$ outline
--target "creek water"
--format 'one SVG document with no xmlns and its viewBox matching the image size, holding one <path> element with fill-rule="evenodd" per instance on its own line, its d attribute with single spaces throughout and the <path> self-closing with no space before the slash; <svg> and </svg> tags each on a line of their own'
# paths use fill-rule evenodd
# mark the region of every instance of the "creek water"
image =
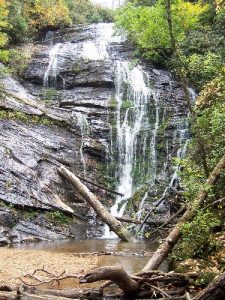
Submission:
<svg viewBox="0 0 225 300">
<path fill-rule="evenodd" d="M 86 255 L 90 254 L 95 255 L 102 252 L 101 256 L 99 256 L 98 267 L 105 266 L 118 266 L 122 265 L 129 274 L 133 274 L 139 272 L 145 265 L 149 259 L 150 254 L 154 251 L 158 244 L 153 242 L 148 242 L 141 240 L 136 242 L 132 242 L 124 243 L 117 239 L 79 240 L 69 239 L 65 240 L 50 242 L 41 242 L 33 244 L 23 245 L 18 245 L 17 248 L 22 249 L 28 249 L 32 250 L 53 252 L 64 253 L 72 253 L 82 255 Z M 168 263 L 166 262 L 159 268 L 164 272 L 168 267 Z"/>
</svg>

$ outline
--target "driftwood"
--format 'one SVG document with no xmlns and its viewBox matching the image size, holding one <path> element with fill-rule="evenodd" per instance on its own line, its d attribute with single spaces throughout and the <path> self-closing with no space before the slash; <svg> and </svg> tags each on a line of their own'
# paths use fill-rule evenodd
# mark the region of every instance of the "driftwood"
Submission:
<svg viewBox="0 0 225 300">
<path fill-rule="evenodd" d="M 164 299 L 185 299 L 185 294 L 191 278 L 196 278 L 196 273 L 193 273 L 189 276 L 184 274 L 176 273 L 165 273 L 158 271 L 149 272 L 141 273 L 134 275 L 128 275 L 123 268 L 119 267 L 107 267 L 109 266 L 96 269 L 87 274 L 80 279 L 80 283 L 90 283 L 103 280 L 111 280 L 100 287 L 103 289 L 113 283 L 115 283 L 122 289 L 123 293 L 131 299 L 142 298 L 154 299 L 164 297 Z M 121 293 L 112 296 L 122 296 Z M 173 285 L 173 288 L 170 286 Z"/>
<path fill-rule="evenodd" d="M 192 202 L 191 206 L 172 230 L 169 234 L 165 240 L 156 251 L 147 264 L 144 268 L 144 271 L 157 269 L 167 256 L 173 247 L 178 241 L 181 235 L 181 228 L 185 223 L 193 218 L 195 214 L 197 209 L 202 205 L 208 193 L 210 187 L 215 185 L 225 167 L 225 154 L 217 164 L 214 169 L 197 195 L 196 199 Z"/>
<path fill-rule="evenodd" d="M 116 267 L 106 266 L 94 270 L 85 275 L 81 274 L 68 275 L 64 272 L 58 275 L 50 272 L 44 269 L 36 269 L 32 274 L 28 274 L 23 277 L 23 282 L 27 281 L 26 285 L 22 285 L 18 291 L 16 291 L 19 295 L 18 299 L 25 297 L 29 299 L 47 299 L 61 300 L 72 299 L 101 299 L 103 298 L 112 299 L 116 297 L 117 299 L 126 296 L 126 299 L 146 298 L 149 299 L 174 299 L 187 299 L 186 295 L 189 288 L 189 284 L 192 284 L 191 279 L 195 278 L 199 275 L 195 273 L 184 274 L 171 272 L 169 273 L 165 273 L 158 271 L 151 271 L 132 275 L 128 275 L 122 267 Z M 104 280 L 106 282 L 95 288 L 75 288 L 63 290 L 61 289 L 50 289 L 43 286 L 40 289 L 36 287 L 41 283 L 50 285 L 65 278 L 76 278 L 80 280 L 80 283 L 91 283 Z M 116 284 L 122 291 L 118 291 L 118 287 L 111 287 L 110 292 L 103 290 L 113 284 Z"/>
<path fill-rule="evenodd" d="M 140 257 L 149 257 L 150 253 L 151 252 L 143 251 L 136 252 L 124 251 L 101 251 L 97 252 L 81 252 L 73 253 L 73 255 L 79 257 L 96 256 L 114 256 L 129 257 L 133 256 Z"/>
<path fill-rule="evenodd" d="M 58 168 L 58 172 L 70 182 L 74 187 L 77 193 L 79 193 L 89 204 L 96 212 L 101 219 L 106 223 L 113 232 L 117 234 L 117 236 L 123 240 L 124 241 L 130 241 L 133 239 L 131 235 L 114 216 L 112 216 L 106 208 L 101 203 L 97 198 L 80 180 L 80 179 L 67 169 L 65 167 L 61 166 L 62 167 Z"/>
<path fill-rule="evenodd" d="M 112 281 L 118 285 L 123 291 L 126 295 L 131 295 L 135 296 L 137 293 L 139 289 L 139 284 L 127 274 L 125 270 L 121 267 L 101 267 L 90 272 L 80 279 L 80 283 L 90 283 L 103 280 L 108 280 Z"/>
<path fill-rule="evenodd" d="M 64 290 L 60 289 L 39 289 L 35 287 L 26 286 L 22 286 L 20 289 L 20 294 L 26 296 L 31 297 L 28 299 L 35 299 L 34 295 L 41 296 L 43 300 L 44 299 L 48 300 L 49 299 L 55 299 L 53 300 L 60 299 L 58 300 L 67 299 L 85 299 L 89 298 L 90 295 L 98 297 L 102 297 L 102 292 L 100 289 L 90 288 L 81 289 L 79 288 L 68 289 Z"/>
<path fill-rule="evenodd" d="M 197 296 L 193 299 L 196 300 L 224 300 L 225 298 L 225 271 L 224 273 L 214 281 L 207 287 Z"/>
</svg>

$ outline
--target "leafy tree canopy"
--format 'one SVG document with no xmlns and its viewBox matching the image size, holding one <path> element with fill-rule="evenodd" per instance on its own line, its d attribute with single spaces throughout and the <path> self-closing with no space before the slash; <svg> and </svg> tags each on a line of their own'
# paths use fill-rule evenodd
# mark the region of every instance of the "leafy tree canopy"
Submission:
<svg viewBox="0 0 225 300">
<path fill-rule="evenodd" d="M 116 17 L 117 23 L 117 27 L 127 32 L 130 38 L 138 44 L 138 46 L 145 50 L 145 57 L 156 60 L 163 54 L 171 53 L 171 44 L 167 22 L 165 16 L 166 12 L 164 3 L 163 1 L 159 1 L 151 6 L 144 5 L 140 6 L 137 2 L 128 2 L 123 8 L 119 10 Z M 186 2 L 182 0 L 176 0 L 172 2 L 171 9 L 174 34 L 178 42 L 183 41 L 188 33 L 199 26 L 199 22 L 202 15 L 208 8 L 207 4 L 203 5 L 199 3 Z"/>
</svg>

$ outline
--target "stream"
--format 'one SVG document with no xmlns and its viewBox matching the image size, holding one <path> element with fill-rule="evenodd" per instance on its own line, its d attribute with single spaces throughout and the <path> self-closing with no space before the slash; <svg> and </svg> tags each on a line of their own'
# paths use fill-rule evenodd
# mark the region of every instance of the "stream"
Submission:
<svg viewBox="0 0 225 300">
<path fill-rule="evenodd" d="M 16 248 L 22 250 L 20 249 L 43 251 L 62 253 L 72 253 L 79 256 L 92 255 L 99 255 L 98 267 L 107 266 L 123 266 L 126 271 L 130 274 L 134 274 L 140 271 L 145 265 L 149 259 L 149 257 L 156 248 L 157 247 L 157 243 L 142 240 L 135 242 L 130 242 L 126 243 L 121 241 L 117 239 L 105 239 L 76 240 L 68 239 L 70 240 L 56 241 L 54 243 L 48 242 L 41 242 L 33 244 L 25 245 L 17 245 Z M 168 267 L 168 263 L 166 261 L 160 266 L 160 270 L 166 271 Z"/>
</svg>

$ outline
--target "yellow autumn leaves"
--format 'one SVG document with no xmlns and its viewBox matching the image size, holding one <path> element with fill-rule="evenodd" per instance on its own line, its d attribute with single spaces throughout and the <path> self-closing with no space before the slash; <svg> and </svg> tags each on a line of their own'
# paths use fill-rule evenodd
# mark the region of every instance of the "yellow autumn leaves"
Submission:
<svg viewBox="0 0 225 300">
<path fill-rule="evenodd" d="M 43 28 L 52 27 L 57 27 L 71 25 L 72 21 L 69 14 L 69 10 L 65 1 L 63 0 L 35 0 L 33 1 L 23 1 L 25 2 L 23 10 L 24 12 L 24 16 L 31 27 L 38 30 Z"/>
<path fill-rule="evenodd" d="M 6 27 L 7 29 L 8 24 L 7 22 L 8 10 L 6 9 L 5 2 L 4 0 L 0 0 L 0 48 L 5 46 L 8 40 L 7 36 L 3 31 Z"/>
</svg>

